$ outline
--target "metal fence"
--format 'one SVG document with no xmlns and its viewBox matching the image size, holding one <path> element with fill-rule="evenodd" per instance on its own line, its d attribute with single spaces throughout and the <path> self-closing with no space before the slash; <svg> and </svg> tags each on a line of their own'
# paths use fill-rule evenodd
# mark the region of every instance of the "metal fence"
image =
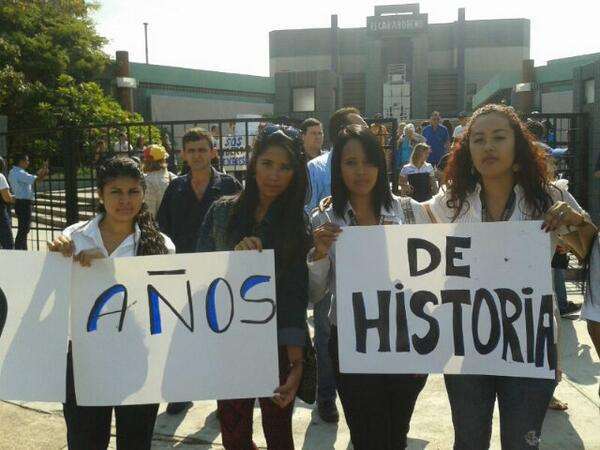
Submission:
<svg viewBox="0 0 600 450">
<path fill-rule="evenodd" d="M 12 160 L 21 152 L 29 153 L 32 164 L 28 170 L 33 173 L 48 159 L 50 174 L 43 182 L 37 183 L 31 230 L 28 240 L 28 248 L 37 250 L 45 248 L 45 242 L 53 239 L 66 225 L 91 218 L 96 210 L 97 204 L 95 162 L 97 153 L 103 148 L 110 153 L 125 146 L 129 154 L 140 157 L 143 145 L 162 143 L 170 154 L 169 164 L 171 171 L 179 173 L 182 167 L 181 153 L 181 138 L 190 128 L 201 127 L 213 133 L 220 158 L 215 163 L 221 169 L 243 180 L 250 151 L 261 123 L 272 122 L 281 124 L 281 120 L 269 118 L 236 118 L 234 119 L 107 124 L 75 128 L 63 128 L 40 130 L 22 130 L 0 133 L 0 140 L 5 139 L 8 159 Z M 583 206 L 587 206 L 588 190 L 587 162 L 588 158 L 588 134 L 587 116 L 583 114 L 536 114 L 529 117 L 546 123 L 546 140 L 551 147 L 565 147 L 569 149 L 558 165 L 560 175 L 569 180 L 571 192 Z M 388 173 L 395 190 L 398 176 L 394 161 L 394 154 L 398 141 L 398 120 L 389 118 L 381 119 L 365 119 L 370 126 L 377 125 L 373 128 L 384 148 L 388 165 Z M 287 124 L 299 127 L 299 123 L 286 119 Z M 122 134 L 128 144 L 118 142 Z M 13 217 L 13 228 L 16 235 L 16 219 Z"/>
<path fill-rule="evenodd" d="M 571 113 L 567 114 L 533 114 L 526 117 L 540 122 L 544 125 L 545 131 L 544 141 L 552 148 L 563 148 L 567 149 L 563 156 L 557 160 L 557 173 L 559 177 L 569 180 L 569 191 L 578 201 L 584 209 L 588 209 L 589 191 L 589 177 L 588 173 L 589 155 L 589 127 L 587 114 L 581 113 Z"/>
<path fill-rule="evenodd" d="M 127 152 L 130 156 L 141 157 L 144 145 L 158 143 L 164 145 L 170 155 L 168 163 L 171 171 L 179 174 L 184 164 L 180 156 L 182 136 L 191 128 L 200 127 L 213 132 L 219 157 L 214 165 L 243 180 L 250 151 L 260 125 L 273 119 L 251 118 L 243 119 L 237 118 L 228 120 L 204 120 L 138 123 L 116 123 L 74 128 L 62 128 L 38 130 L 18 130 L 0 134 L 0 138 L 6 141 L 6 158 L 11 164 L 21 152 L 30 155 L 31 165 L 27 170 L 34 174 L 45 161 L 49 161 L 49 174 L 44 181 L 36 183 L 31 232 L 28 237 L 28 248 L 39 250 L 45 248 L 45 242 L 51 240 L 68 225 L 92 217 L 97 207 L 96 178 L 96 162 L 103 153 L 109 154 Z M 13 235 L 17 230 L 16 219 L 13 215 Z"/>
</svg>

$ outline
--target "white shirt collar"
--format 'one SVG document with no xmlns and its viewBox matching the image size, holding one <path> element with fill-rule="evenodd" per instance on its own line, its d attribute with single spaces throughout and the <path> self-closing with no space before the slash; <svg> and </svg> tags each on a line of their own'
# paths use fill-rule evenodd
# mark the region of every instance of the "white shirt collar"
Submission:
<svg viewBox="0 0 600 450">
<path fill-rule="evenodd" d="M 105 214 L 98 214 L 91 220 L 84 225 L 79 231 L 83 235 L 94 243 L 97 248 L 103 251 L 108 258 L 110 256 L 103 242 L 100 230 L 99 225 Z M 128 247 L 133 247 L 133 256 L 135 255 L 141 235 L 141 231 L 137 223 L 134 224 L 134 232 L 125 239 L 113 253 L 120 253 Z"/>
</svg>

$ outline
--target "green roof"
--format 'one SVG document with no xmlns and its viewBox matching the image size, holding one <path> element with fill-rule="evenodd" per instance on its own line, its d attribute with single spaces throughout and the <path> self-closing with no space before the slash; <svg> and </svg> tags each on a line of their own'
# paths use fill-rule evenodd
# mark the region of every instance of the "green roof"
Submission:
<svg viewBox="0 0 600 450">
<path fill-rule="evenodd" d="M 573 80 L 573 70 L 577 67 L 591 63 L 600 59 L 600 53 L 581 55 L 553 60 L 551 60 L 544 66 L 535 67 L 535 79 L 537 84 L 557 83 Z M 521 71 L 513 71 L 499 74 L 493 78 L 474 95 L 473 100 L 473 107 L 478 107 L 501 90 L 510 89 L 516 84 L 521 82 Z M 564 90 L 564 86 L 560 86 L 558 90 Z"/>
<path fill-rule="evenodd" d="M 212 89 L 249 92 L 274 95 L 275 91 L 274 80 L 268 77 L 212 71 L 137 63 L 130 63 L 130 76 L 141 82 Z"/>
<path fill-rule="evenodd" d="M 577 67 L 588 64 L 600 59 L 600 53 L 593 54 L 581 55 L 548 61 L 548 65 L 537 67 L 535 69 L 536 82 L 541 84 L 562 81 L 573 80 L 573 70 Z"/>
</svg>

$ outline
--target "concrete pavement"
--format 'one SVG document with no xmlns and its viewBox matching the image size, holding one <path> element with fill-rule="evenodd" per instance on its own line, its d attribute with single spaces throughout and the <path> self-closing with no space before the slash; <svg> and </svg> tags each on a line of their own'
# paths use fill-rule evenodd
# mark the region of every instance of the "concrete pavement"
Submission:
<svg viewBox="0 0 600 450">
<path fill-rule="evenodd" d="M 541 450 L 600 450 L 600 400 L 598 394 L 598 385 L 600 377 L 600 363 L 587 332 L 585 323 L 577 320 L 562 319 L 560 328 L 561 338 L 560 353 L 564 376 L 556 391 L 556 396 L 569 404 L 569 410 L 565 412 L 549 411 L 544 424 Z M 60 405 L 31 403 L 17 404 L 0 402 L 0 449 L 66 449 L 65 429 Z M 179 416 L 169 416 L 164 413 L 165 405 L 161 407 L 155 430 L 153 449 L 177 449 L 181 450 L 222 449 L 218 423 L 215 412 L 216 402 L 194 402 L 194 407 Z M 418 401 L 412 422 L 408 449 L 445 450 L 452 448 L 453 436 L 450 411 L 442 376 L 432 375 Z M 336 426 L 321 422 L 313 407 L 298 401 L 294 417 L 294 439 L 298 450 L 342 450 L 351 449 L 348 430 L 343 419 Z M 255 442 L 262 450 L 267 448 L 260 424 L 260 410 L 255 408 Z M 491 449 L 499 449 L 498 411 L 496 409 Z M 569 299 L 580 302 L 582 297 L 572 289 Z M 114 438 L 111 445 L 115 449 Z"/>
</svg>

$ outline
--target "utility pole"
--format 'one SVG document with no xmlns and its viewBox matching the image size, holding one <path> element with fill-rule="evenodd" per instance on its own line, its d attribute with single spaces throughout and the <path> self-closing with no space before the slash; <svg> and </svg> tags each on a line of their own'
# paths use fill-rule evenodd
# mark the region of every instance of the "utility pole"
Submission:
<svg viewBox="0 0 600 450">
<path fill-rule="evenodd" d="M 145 50 L 146 64 L 149 64 L 148 49 L 148 24 L 149 23 L 145 22 L 143 23 L 144 27 L 145 39 Z"/>
</svg>

